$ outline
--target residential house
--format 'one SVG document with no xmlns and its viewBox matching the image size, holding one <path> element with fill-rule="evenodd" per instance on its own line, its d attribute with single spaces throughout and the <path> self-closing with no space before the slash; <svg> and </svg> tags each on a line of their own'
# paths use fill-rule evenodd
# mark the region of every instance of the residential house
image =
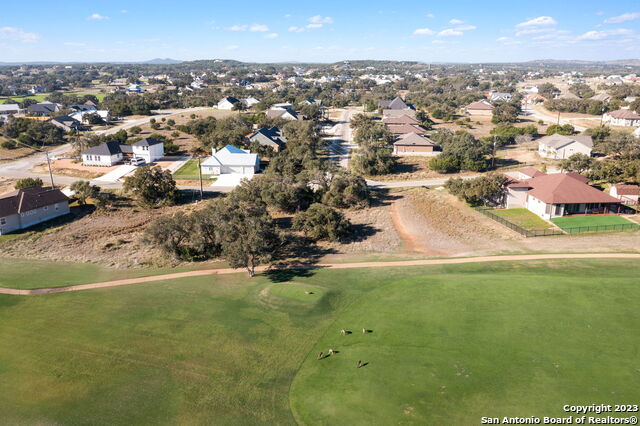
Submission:
<svg viewBox="0 0 640 426">
<path fill-rule="evenodd" d="M 126 92 L 131 93 L 143 93 L 144 91 L 144 90 L 141 86 L 137 84 L 132 83 L 126 88 Z"/>
<path fill-rule="evenodd" d="M 30 187 L 13 191 L 0 196 L 0 235 L 12 232 L 38 224 L 69 213 L 69 198 L 59 190 L 54 188 L 36 187 Z"/>
<path fill-rule="evenodd" d="M 523 180 L 530 179 L 537 176 L 544 175 L 544 173 L 537 169 L 530 167 L 526 167 L 524 168 L 519 170 L 514 173 L 515 174 L 515 178 L 519 180 Z"/>
<path fill-rule="evenodd" d="M 128 158 L 143 158 L 147 164 L 154 162 L 164 156 L 164 146 L 162 141 L 151 138 L 145 138 L 130 145 L 125 144 L 121 144 L 116 141 L 107 142 L 90 148 L 82 153 L 82 161 L 83 165 L 92 166 L 112 166 L 119 163 Z"/>
<path fill-rule="evenodd" d="M 212 148 L 212 156 L 207 158 L 201 165 L 202 172 L 211 175 L 234 174 L 250 176 L 259 171 L 260 160 L 256 154 L 252 154 L 249 150 L 245 150 L 229 145 L 219 150 Z"/>
<path fill-rule="evenodd" d="M 70 116 L 80 122 L 84 123 L 88 120 L 87 116 L 94 114 L 98 114 L 102 120 L 106 122 L 110 121 L 111 117 L 108 110 L 97 110 L 94 108 L 75 112 L 70 114 Z"/>
<path fill-rule="evenodd" d="M 283 135 L 281 130 L 277 127 L 272 127 L 270 128 L 264 127 L 257 130 L 250 134 L 248 138 L 251 143 L 256 142 L 263 146 L 268 146 L 272 148 L 274 152 L 278 152 L 283 149 L 286 144 L 286 139 Z"/>
<path fill-rule="evenodd" d="M 30 94 L 35 95 L 39 93 L 44 93 L 46 90 L 46 88 L 42 86 L 36 85 L 32 85 L 29 91 Z"/>
<path fill-rule="evenodd" d="M 557 134 L 549 135 L 538 140 L 538 152 L 541 157 L 553 159 L 565 159 L 574 154 L 578 153 L 590 156 L 593 146 L 593 142 L 591 136 L 569 136 Z"/>
<path fill-rule="evenodd" d="M 260 102 L 259 100 L 253 97 L 247 97 L 249 98 L 245 98 L 241 99 L 241 101 L 245 107 L 246 108 L 250 108 Z"/>
<path fill-rule="evenodd" d="M 566 93 L 558 96 L 557 95 L 557 99 L 566 99 L 575 100 L 579 100 L 582 99 L 578 96 L 572 93 Z"/>
<path fill-rule="evenodd" d="M 474 116 L 490 116 L 493 114 L 494 106 L 489 102 L 485 100 L 479 100 L 481 101 L 474 102 L 464 107 L 464 111 L 468 114 Z"/>
<path fill-rule="evenodd" d="M 437 146 L 435 142 L 425 136 L 414 132 L 401 135 L 393 145 L 393 154 L 404 156 L 413 155 L 435 155 L 439 152 L 436 151 Z"/>
<path fill-rule="evenodd" d="M 223 98 L 218 102 L 217 107 L 218 109 L 227 110 L 232 110 L 234 105 L 240 102 L 239 100 L 233 97 L 226 97 L 224 98 Z"/>
<path fill-rule="evenodd" d="M 61 108 L 59 104 L 54 103 L 46 101 L 35 104 L 29 105 L 27 108 L 27 114 L 35 116 L 46 116 L 60 111 Z"/>
<path fill-rule="evenodd" d="M 606 93 L 601 93 L 588 98 L 591 100 L 599 101 L 604 102 L 608 102 L 612 98 L 611 95 L 610 95 Z"/>
<path fill-rule="evenodd" d="M 0 105 L 0 115 L 8 115 L 17 114 L 21 112 L 21 109 L 18 104 L 4 104 Z"/>
<path fill-rule="evenodd" d="M 492 102 L 510 102 L 512 99 L 512 95 L 509 93 L 500 92 L 496 91 L 490 91 L 488 95 L 488 99 Z"/>
<path fill-rule="evenodd" d="M 396 136 L 409 134 L 412 133 L 416 133 L 422 135 L 426 134 L 426 131 L 421 127 L 417 125 L 407 124 L 390 124 L 386 126 L 390 132 Z"/>
<path fill-rule="evenodd" d="M 275 105 L 269 109 L 265 113 L 266 117 L 274 119 L 274 118 L 278 118 L 291 121 L 299 120 L 303 120 L 304 118 L 303 116 L 297 113 L 297 112 L 290 108 L 276 107 Z"/>
<path fill-rule="evenodd" d="M 398 125 L 403 124 L 416 125 L 420 125 L 420 121 L 409 115 L 404 114 L 396 116 L 383 117 L 382 122 L 387 125 Z"/>
<path fill-rule="evenodd" d="M 324 106 L 322 100 L 312 98 L 308 98 L 301 102 L 300 101 L 300 105 L 316 105 L 320 107 Z"/>
<path fill-rule="evenodd" d="M 412 109 L 396 110 L 388 109 L 384 109 L 382 113 L 383 119 L 388 118 L 406 116 L 416 119 L 416 111 Z"/>
<path fill-rule="evenodd" d="M 541 103 L 546 101 L 545 97 L 537 93 L 530 93 L 523 98 L 524 103 L 528 105 Z"/>
<path fill-rule="evenodd" d="M 558 173 L 554 174 L 543 174 L 524 180 L 511 182 L 507 187 L 506 198 L 506 208 L 526 208 L 544 219 L 548 219 L 576 214 L 597 214 L 618 213 L 621 209 L 621 201 L 587 184 L 588 179 L 576 173 Z"/>
<path fill-rule="evenodd" d="M 637 205 L 639 201 L 640 195 L 640 185 L 621 184 L 611 185 L 609 192 L 610 195 L 620 200 L 623 204 L 632 205 L 634 204 Z"/>
<path fill-rule="evenodd" d="M 379 108 L 383 109 L 398 110 L 413 109 L 403 101 L 400 97 L 397 97 L 392 100 L 380 100 L 378 104 Z"/>
<path fill-rule="evenodd" d="M 627 109 L 619 109 L 619 110 L 607 112 L 603 115 L 602 122 L 610 125 L 630 127 L 636 127 L 640 126 L 640 114 L 634 111 Z"/>
<path fill-rule="evenodd" d="M 53 117 L 49 122 L 55 126 L 61 128 L 66 132 L 73 131 L 82 131 L 86 129 L 81 122 L 72 117 L 67 115 L 63 116 Z"/>
</svg>

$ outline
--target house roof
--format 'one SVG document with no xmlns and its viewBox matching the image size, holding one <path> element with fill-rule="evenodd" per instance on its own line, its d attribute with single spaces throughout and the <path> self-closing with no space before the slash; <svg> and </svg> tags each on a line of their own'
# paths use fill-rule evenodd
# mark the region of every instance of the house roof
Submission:
<svg viewBox="0 0 640 426">
<path fill-rule="evenodd" d="M 276 145 L 277 146 L 281 146 L 286 143 L 286 138 L 282 135 L 282 131 L 276 126 L 270 128 L 264 127 L 257 130 L 249 135 L 248 139 L 253 142 L 254 141 L 258 141 L 260 144 L 270 146 Z"/>
<path fill-rule="evenodd" d="M 0 113 L 6 112 L 9 111 L 9 112 L 14 111 L 19 111 L 20 109 L 18 104 L 4 104 L 0 105 Z"/>
<path fill-rule="evenodd" d="M 465 107 L 465 109 L 470 110 L 493 110 L 494 106 L 489 102 L 485 100 L 480 100 L 482 101 L 477 101 L 470 104 Z"/>
<path fill-rule="evenodd" d="M 532 167 L 527 167 L 522 169 L 518 170 L 518 172 L 527 176 L 530 178 L 535 177 L 540 175 L 544 175 L 544 173 L 539 170 Z"/>
<path fill-rule="evenodd" d="M 117 154 L 122 152 L 120 145 L 117 141 L 110 141 L 90 148 L 82 153 L 83 155 L 87 154 L 88 155 L 93 155 L 108 156 Z"/>
<path fill-rule="evenodd" d="M 413 132 L 402 135 L 393 145 L 400 146 L 434 146 L 437 144 L 427 137 L 417 133 Z"/>
<path fill-rule="evenodd" d="M 548 204 L 564 204 L 587 203 L 621 203 L 619 200 L 589 185 L 575 176 L 579 174 L 560 173 L 538 176 L 523 182 L 531 188 L 528 192 L 528 194 Z"/>
<path fill-rule="evenodd" d="M 425 130 L 420 127 L 415 125 L 405 124 L 391 124 L 387 126 L 390 132 L 397 135 L 413 133 L 424 134 L 426 133 Z"/>
<path fill-rule="evenodd" d="M 133 146 L 150 146 L 159 144 L 163 144 L 163 141 L 157 139 L 151 138 L 145 138 L 133 143 Z"/>
<path fill-rule="evenodd" d="M 588 148 L 593 148 L 593 141 L 591 136 L 582 135 L 576 136 L 571 136 L 556 134 L 546 136 L 538 140 L 539 144 L 545 145 L 551 148 L 558 149 L 575 142 L 585 146 Z"/>
<path fill-rule="evenodd" d="M 399 110 L 410 108 L 407 105 L 400 97 L 396 96 L 393 100 L 380 100 L 379 103 L 379 107 L 388 109 Z"/>
<path fill-rule="evenodd" d="M 611 99 L 611 95 L 610 95 L 606 93 L 600 93 L 602 94 L 598 94 L 591 97 L 588 99 L 599 101 L 607 101 Z"/>
<path fill-rule="evenodd" d="M 58 108 L 56 104 L 48 103 L 41 103 L 37 104 L 29 105 L 27 109 L 29 113 L 47 113 L 56 112 Z"/>
<path fill-rule="evenodd" d="M 640 120 L 640 114 L 639 114 L 634 111 L 627 109 L 618 109 L 620 110 L 613 111 L 606 113 L 610 116 L 614 118 L 621 119 Z"/>
<path fill-rule="evenodd" d="M 224 97 L 226 98 L 222 98 L 218 103 L 220 103 L 226 100 L 227 101 L 232 104 L 235 104 L 240 102 L 239 100 L 234 97 Z"/>
<path fill-rule="evenodd" d="M 384 109 L 383 112 L 383 116 L 384 118 L 395 117 L 401 117 L 399 116 L 405 115 L 414 118 L 416 117 L 416 111 L 412 109 L 397 110 L 389 109 Z"/>
<path fill-rule="evenodd" d="M 614 186 L 618 195 L 640 195 L 640 186 L 638 185 L 624 184 L 616 184 Z"/>
<path fill-rule="evenodd" d="M 286 108 L 288 109 L 282 108 L 271 108 L 266 111 L 265 115 L 269 118 L 281 118 L 299 120 L 299 114 L 292 109 Z"/>
<path fill-rule="evenodd" d="M 566 93 L 559 96 L 558 95 L 558 99 L 576 99 L 574 100 L 582 99 L 576 95 L 572 93 Z"/>
<path fill-rule="evenodd" d="M 232 166 L 255 166 L 259 161 L 257 155 L 233 146 L 232 145 L 228 145 L 219 150 L 205 160 L 201 165 L 208 166 L 217 166 L 221 165 Z"/>
<path fill-rule="evenodd" d="M 0 216 L 4 217 L 15 214 L 18 214 L 39 208 L 61 202 L 68 201 L 68 197 L 59 190 L 54 188 L 46 187 L 33 187 L 16 190 L 2 195 L 0 195 Z"/>
<path fill-rule="evenodd" d="M 382 119 L 383 123 L 388 124 L 419 124 L 420 122 L 415 118 L 409 115 L 404 114 L 400 115 L 391 117 L 385 117 Z"/>
</svg>

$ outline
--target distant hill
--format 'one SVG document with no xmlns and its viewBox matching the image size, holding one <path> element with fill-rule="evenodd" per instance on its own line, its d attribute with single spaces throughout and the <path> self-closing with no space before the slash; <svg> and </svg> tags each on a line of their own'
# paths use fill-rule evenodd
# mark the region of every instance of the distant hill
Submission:
<svg viewBox="0 0 640 426">
<path fill-rule="evenodd" d="M 140 62 L 142 64 L 163 65 L 181 64 L 183 61 L 173 59 L 169 58 L 154 58 L 154 59 L 146 61 Z"/>
<path fill-rule="evenodd" d="M 0 62 L 0 66 L 8 66 L 31 65 L 63 65 L 86 64 L 106 63 L 119 64 L 133 64 L 156 65 L 170 65 L 179 64 L 184 61 L 167 58 L 155 58 L 147 61 L 115 61 L 93 62 L 69 62 L 47 61 L 39 61 L 17 62 Z"/>
</svg>

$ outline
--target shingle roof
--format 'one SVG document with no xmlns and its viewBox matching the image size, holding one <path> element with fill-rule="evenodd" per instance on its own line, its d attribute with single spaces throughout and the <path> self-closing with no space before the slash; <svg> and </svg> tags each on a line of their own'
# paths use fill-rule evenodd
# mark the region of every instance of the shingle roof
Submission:
<svg viewBox="0 0 640 426">
<path fill-rule="evenodd" d="M 437 144 L 427 137 L 414 132 L 410 132 L 412 133 L 405 134 L 400 137 L 399 140 L 394 143 L 394 145 L 399 146 L 434 146 Z"/>
<path fill-rule="evenodd" d="M 602 203 L 620 203 L 619 200 L 593 187 L 578 179 L 573 175 L 565 173 L 556 173 L 535 177 L 523 182 L 532 188 L 528 194 L 548 204 Z"/>
<path fill-rule="evenodd" d="M 618 195 L 640 195 L 640 186 L 638 185 L 622 184 L 616 184 L 614 186 Z"/>
<path fill-rule="evenodd" d="M 409 115 L 404 114 L 400 115 L 391 117 L 385 117 L 382 119 L 383 123 L 388 124 L 420 124 L 420 122 L 415 118 Z"/>
<path fill-rule="evenodd" d="M 465 109 L 470 110 L 468 109 L 475 110 L 493 110 L 494 106 L 487 101 L 483 100 L 475 102 L 474 102 L 466 106 Z"/>
<path fill-rule="evenodd" d="M 627 109 L 621 109 L 614 111 L 606 113 L 613 118 L 622 119 L 640 120 L 640 114 L 639 114 L 634 111 Z"/>
<path fill-rule="evenodd" d="M 163 141 L 157 139 L 151 138 L 144 138 L 132 144 L 135 146 L 150 146 L 159 144 L 163 144 Z"/>
<path fill-rule="evenodd" d="M 385 108 L 395 110 L 400 110 L 407 109 L 409 108 L 407 104 L 399 97 L 398 96 L 391 100 L 383 100 L 379 101 L 379 105 L 381 108 Z"/>
<path fill-rule="evenodd" d="M 406 124 L 402 124 L 394 125 L 396 124 L 387 125 L 390 132 L 397 135 L 404 134 L 412 133 L 425 134 L 425 130 L 420 127 L 415 125 Z"/>
<path fill-rule="evenodd" d="M 90 148 L 82 153 L 82 154 L 107 156 L 105 155 L 114 155 L 122 152 L 120 145 L 117 141 L 110 141 Z"/>
<path fill-rule="evenodd" d="M 68 201 L 68 197 L 63 194 L 60 190 L 54 188 L 32 187 L 17 190 L 1 195 L 0 196 L 0 216 L 4 217 L 10 215 L 17 214 L 61 202 Z"/>
<path fill-rule="evenodd" d="M 405 115 L 414 118 L 416 117 L 416 111 L 411 109 L 398 110 L 387 109 L 383 110 L 383 118 L 398 117 Z"/>
<path fill-rule="evenodd" d="M 591 136 L 582 135 L 576 136 L 571 136 L 556 134 L 552 134 L 554 135 L 546 136 L 538 140 L 539 144 L 543 144 L 549 147 L 556 149 L 560 148 L 574 142 L 581 144 L 589 148 L 593 148 L 593 141 Z"/>
<path fill-rule="evenodd" d="M 279 128 L 274 126 L 270 128 L 263 127 L 250 134 L 248 138 L 251 141 L 257 141 L 263 145 L 275 145 L 280 146 L 286 143 L 286 139 Z"/>
</svg>

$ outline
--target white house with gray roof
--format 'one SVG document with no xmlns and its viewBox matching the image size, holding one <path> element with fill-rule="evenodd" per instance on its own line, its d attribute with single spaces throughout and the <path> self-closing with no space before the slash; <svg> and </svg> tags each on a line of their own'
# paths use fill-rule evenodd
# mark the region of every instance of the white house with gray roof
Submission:
<svg viewBox="0 0 640 426">
<path fill-rule="evenodd" d="M 570 136 L 555 134 L 541 138 L 538 142 L 538 152 L 541 157 L 553 159 L 565 159 L 574 154 L 578 153 L 590 156 L 593 146 L 593 142 L 591 136 Z"/>
<path fill-rule="evenodd" d="M 249 150 L 244 150 L 230 145 L 228 145 L 220 150 L 212 149 L 212 156 L 207 158 L 201 165 L 202 173 L 211 175 L 232 174 L 250 176 L 259 171 L 260 160 L 256 154 L 252 154 Z"/>
</svg>

